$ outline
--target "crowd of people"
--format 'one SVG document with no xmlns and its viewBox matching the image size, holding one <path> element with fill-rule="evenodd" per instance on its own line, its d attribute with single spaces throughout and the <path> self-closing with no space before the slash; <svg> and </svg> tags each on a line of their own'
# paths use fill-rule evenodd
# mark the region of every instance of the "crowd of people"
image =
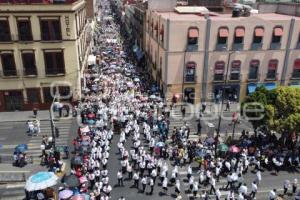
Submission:
<svg viewBox="0 0 300 200">
<path fill-rule="evenodd" d="M 238 141 L 233 145 L 222 141 L 220 136 L 208 137 L 204 140 L 189 141 L 190 129 L 186 123 L 182 126 L 169 131 L 170 119 L 170 111 L 176 103 L 176 99 L 174 95 L 170 109 L 159 96 L 148 89 L 147 82 L 136 68 L 134 61 L 127 53 L 129 48 L 120 35 L 120 26 L 111 19 L 107 20 L 104 17 L 113 15 L 108 1 L 102 1 L 102 21 L 95 33 L 93 52 L 98 57 L 97 64 L 89 66 L 85 74 L 84 96 L 83 100 L 78 106 L 81 126 L 78 130 L 78 135 L 73 141 L 75 155 L 71 160 L 72 174 L 77 176 L 81 182 L 77 193 L 88 193 L 91 199 L 103 200 L 110 199 L 113 188 L 111 178 L 115 176 L 119 187 L 123 187 L 125 178 L 132 182 L 132 187 L 141 193 L 153 195 L 155 187 L 159 188 L 160 193 L 167 195 L 174 194 L 176 199 L 180 199 L 186 191 L 190 197 L 205 199 L 209 198 L 218 200 L 223 199 L 232 200 L 255 199 L 261 183 L 263 169 L 273 170 L 277 174 L 282 170 L 288 168 L 296 170 L 299 166 L 299 145 L 286 145 L 287 141 L 278 138 L 273 134 L 266 134 L 259 132 L 255 137 L 244 131 Z M 118 140 L 117 144 L 120 170 L 115 175 L 111 174 L 108 164 L 110 157 L 112 140 Z M 293 193 L 298 192 L 298 179 L 284 181 L 284 195 L 289 190 Z M 253 171 L 255 175 L 249 186 L 243 178 L 249 171 Z M 279 194 L 275 188 L 269 192 L 269 200 L 275 200 Z M 216 185 L 222 176 L 228 183 L 221 188 Z M 184 173 L 187 177 L 182 180 L 179 173 L 182 168 L 186 169 Z M 227 190 L 226 197 L 221 197 L 221 190 Z M 183 182 L 187 183 L 189 191 L 185 190 Z M 194 167 L 194 162 L 198 163 L 196 171 Z M 201 123 L 198 129 L 201 133 Z"/>
</svg>

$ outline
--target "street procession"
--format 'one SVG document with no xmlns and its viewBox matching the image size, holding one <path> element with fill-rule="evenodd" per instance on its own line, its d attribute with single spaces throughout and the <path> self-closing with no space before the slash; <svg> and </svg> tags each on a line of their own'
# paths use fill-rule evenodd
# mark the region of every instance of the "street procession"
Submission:
<svg viewBox="0 0 300 200">
<path fill-rule="evenodd" d="M 197 200 L 300 200 L 300 144 L 297 132 L 285 138 L 274 132 L 263 128 L 243 128 L 235 137 L 228 134 L 221 134 L 217 128 L 204 120 L 209 109 L 206 103 L 202 103 L 196 114 L 196 119 L 187 118 L 190 110 L 180 102 L 188 103 L 183 94 L 163 94 L 160 87 L 140 67 L 143 53 L 137 54 L 134 45 L 128 40 L 129 36 L 114 9 L 114 1 L 101 0 L 93 34 L 91 51 L 88 57 L 88 64 L 83 75 L 81 100 L 71 107 L 61 105 L 59 97 L 53 100 L 50 112 L 59 113 L 59 118 L 69 117 L 75 121 L 74 129 L 68 129 L 72 136 L 69 143 L 58 145 L 60 139 L 65 137 L 60 132 L 64 128 L 51 127 L 53 135 L 43 134 L 43 120 L 39 120 L 35 109 L 35 119 L 26 121 L 27 129 L 24 134 L 33 137 L 41 136 L 38 163 L 44 170 L 34 173 L 27 177 L 24 189 L 26 199 L 51 200 L 133 200 L 137 199 L 166 200 Z M 20 144 L 14 148 L 13 165 L 21 170 L 32 164 L 33 160 L 27 152 L 31 145 Z M 233 118 L 226 122 L 231 129 L 244 121 L 236 111 L 231 111 L 233 106 L 230 100 L 222 99 L 219 103 L 224 104 L 226 112 Z M 181 124 L 170 126 L 175 117 Z M 232 102 L 237 98 L 232 94 Z"/>
</svg>

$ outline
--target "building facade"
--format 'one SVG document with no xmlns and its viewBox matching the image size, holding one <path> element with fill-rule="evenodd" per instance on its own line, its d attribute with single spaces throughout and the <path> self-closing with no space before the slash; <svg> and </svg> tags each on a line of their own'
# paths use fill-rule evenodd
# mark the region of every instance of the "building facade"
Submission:
<svg viewBox="0 0 300 200">
<path fill-rule="evenodd" d="M 299 38 L 300 28 L 300 18 L 296 17 L 271 13 L 263 14 L 254 14 L 248 17 L 236 17 L 226 14 L 207 13 L 203 14 L 201 10 L 194 7 L 190 12 L 187 8 L 182 14 L 179 8 L 173 11 L 163 12 L 152 10 L 147 10 L 147 23 L 145 32 L 146 38 L 146 44 L 145 48 L 151 64 L 153 78 L 158 82 L 164 94 L 170 98 L 176 94 L 192 104 L 205 100 L 210 101 L 220 101 L 224 84 L 226 82 L 224 97 L 233 101 L 238 101 L 254 91 L 257 86 L 264 84 L 267 89 L 272 89 L 280 85 L 299 84 L 300 78 L 300 42 Z"/>
<path fill-rule="evenodd" d="M 0 66 L 0 111 L 29 110 L 35 107 L 42 109 L 49 108 L 53 98 L 53 94 L 58 90 L 61 96 L 66 96 L 61 100 L 76 101 L 80 99 L 81 89 L 81 76 L 86 62 L 89 44 L 86 40 L 86 30 L 88 26 L 86 18 L 86 2 L 83 0 L 67 0 L 63 2 L 56 3 L 56 1 L 34 0 L 15 1 L 9 0 L 0 0 L 0 55 L 1 59 Z"/>
</svg>

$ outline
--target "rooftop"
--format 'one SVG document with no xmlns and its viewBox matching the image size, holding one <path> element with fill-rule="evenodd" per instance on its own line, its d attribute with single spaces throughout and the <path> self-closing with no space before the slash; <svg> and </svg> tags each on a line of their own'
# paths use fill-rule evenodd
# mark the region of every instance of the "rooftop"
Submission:
<svg viewBox="0 0 300 200">
<path fill-rule="evenodd" d="M 285 15 L 274 13 L 265 13 L 253 14 L 252 13 L 250 17 L 232 17 L 232 14 L 221 14 L 217 13 L 209 12 L 209 15 L 212 21 L 232 21 L 237 20 L 235 21 L 244 20 L 250 20 L 254 18 L 257 18 L 261 20 L 276 21 L 286 20 L 290 20 L 291 18 L 300 19 L 300 17 Z M 168 19 L 172 21 L 190 21 L 205 20 L 205 16 L 201 14 L 197 13 L 192 13 L 184 14 L 174 11 L 172 12 L 158 12 L 162 17 L 163 18 Z"/>
<path fill-rule="evenodd" d="M 25 5 L 27 4 L 31 5 L 32 4 L 71 4 L 77 1 L 82 1 L 80 0 L 0 0 L 0 3 L 3 4 L 25 4 Z"/>
</svg>

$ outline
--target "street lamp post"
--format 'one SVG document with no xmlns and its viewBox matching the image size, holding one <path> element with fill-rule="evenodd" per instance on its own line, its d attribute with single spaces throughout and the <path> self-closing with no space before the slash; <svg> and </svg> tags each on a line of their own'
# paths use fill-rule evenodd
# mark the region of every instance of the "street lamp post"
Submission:
<svg viewBox="0 0 300 200">
<path fill-rule="evenodd" d="M 56 145 L 55 130 L 54 132 L 55 126 L 53 121 L 52 110 L 53 112 L 54 101 L 55 101 L 57 96 L 55 95 L 53 98 L 53 100 L 49 110 L 50 116 L 50 121 L 51 129 L 53 144 L 53 149 L 55 150 Z"/>
<path fill-rule="evenodd" d="M 219 114 L 218 122 L 217 133 L 217 137 L 221 136 L 220 135 L 220 129 L 222 117 L 223 111 L 224 102 L 225 98 L 225 88 L 227 85 L 228 79 L 229 67 L 231 59 L 231 57 L 234 53 L 238 53 L 236 51 L 233 51 L 229 52 L 229 54 L 227 64 L 226 72 L 224 82 L 222 89 L 222 95 L 221 104 L 221 108 Z M 215 154 L 217 151 L 218 141 L 217 144 L 215 146 Z"/>
</svg>

